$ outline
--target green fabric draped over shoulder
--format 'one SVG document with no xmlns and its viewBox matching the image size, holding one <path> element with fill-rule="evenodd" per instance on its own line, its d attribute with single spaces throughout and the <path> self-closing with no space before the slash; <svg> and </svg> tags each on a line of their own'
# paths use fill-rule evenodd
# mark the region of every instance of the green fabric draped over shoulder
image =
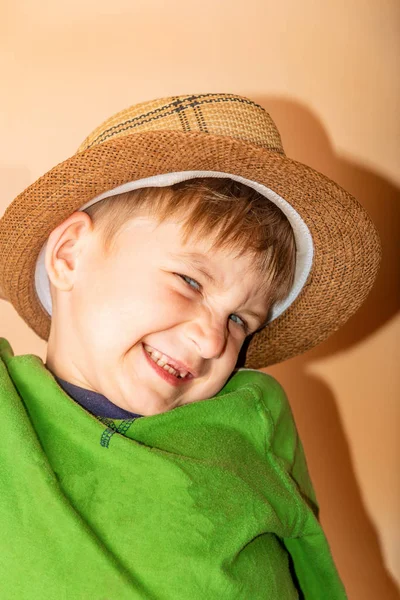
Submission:
<svg viewBox="0 0 400 600">
<path fill-rule="evenodd" d="M 259 371 L 241 370 L 235 373 L 215 397 L 181 406 L 161 414 L 129 420 L 97 419 L 65 394 L 40 358 L 31 354 L 15 356 L 8 340 L 0 338 L 0 418 L 2 434 L 0 448 L 0 561 L 1 565 L 0 596 L 2 600 L 291 600 L 341 600 L 347 598 L 318 519 L 318 509 L 303 451 L 284 390 L 274 378 Z"/>
</svg>

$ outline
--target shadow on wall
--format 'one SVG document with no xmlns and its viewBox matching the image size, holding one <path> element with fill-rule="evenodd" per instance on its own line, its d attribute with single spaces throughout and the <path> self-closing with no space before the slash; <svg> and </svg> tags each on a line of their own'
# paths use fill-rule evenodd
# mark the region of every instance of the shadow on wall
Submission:
<svg viewBox="0 0 400 600">
<path fill-rule="evenodd" d="M 385 567 L 377 532 L 366 511 L 352 464 L 349 447 L 334 396 L 326 383 L 306 372 L 308 364 L 347 349 L 367 337 L 387 323 L 397 313 L 400 303 L 398 241 L 400 237 L 400 191 L 382 177 L 336 156 L 322 125 L 306 107 L 286 99 L 257 97 L 252 98 L 270 113 L 280 131 L 285 151 L 289 157 L 309 165 L 333 179 L 357 198 L 365 208 L 376 225 L 382 241 L 383 255 L 380 271 L 374 287 L 362 307 L 343 327 L 324 343 L 302 355 L 266 370 L 280 381 L 287 392 L 306 452 L 307 459 L 321 509 L 321 515 L 334 557 L 349 597 L 353 600 L 399 600 L 398 587 Z"/>
</svg>

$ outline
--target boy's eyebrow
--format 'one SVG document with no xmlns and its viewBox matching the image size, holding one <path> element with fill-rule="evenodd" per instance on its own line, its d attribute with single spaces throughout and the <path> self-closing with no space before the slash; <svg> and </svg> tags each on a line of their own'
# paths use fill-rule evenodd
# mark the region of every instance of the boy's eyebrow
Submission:
<svg viewBox="0 0 400 600">
<path fill-rule="evenodd" d="M 186 260 L 190 261 L 191 265 L 204 275 L 215 287 L 217 283 L 213 276 L 206 268 L 204 264 L 207 260 L 203 254 L 195 252 L 186 252 L 174 253 L 168 252 L 167 255 L 172 258 Z M 268 314 L 265 316 L 259 313 L 255 312 L 250 309 L 246 309 L 246 312 L 254 317 L 259 320 L 260 326 L 265 325 L 268 318 Z"/>
<path fill-rule="evenodd" d="M 218 283 L 211 273 L 206 269 L 205 265 L 206 259 L 203 254 L 195 252 L 182 252 L 178 253 L 166 253 L 172 258 L 179 259 L 183 259 L 191 262 L 192 265 L 199 271 L 215 286 Z"/>
</svg>

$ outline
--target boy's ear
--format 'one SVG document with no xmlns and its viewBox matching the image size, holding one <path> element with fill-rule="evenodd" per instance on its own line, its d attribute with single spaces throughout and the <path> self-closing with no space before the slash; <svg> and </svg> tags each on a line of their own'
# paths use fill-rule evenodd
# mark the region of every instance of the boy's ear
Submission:
<svg viewBox="0 0 400 600">
<path fill-rule="evenodd" d="M 81 211 L 77 211 L 72 214 L 52 231 L 47 241 L 45 260 L 46 271 L 51 282 L 58 290 L 69 291 L 73 288 L 75 274 L 83 244 L 88 240 L 87 236 L 92 232 L 93 228 L 92 220 L 87 213 Z"/>
</svg>

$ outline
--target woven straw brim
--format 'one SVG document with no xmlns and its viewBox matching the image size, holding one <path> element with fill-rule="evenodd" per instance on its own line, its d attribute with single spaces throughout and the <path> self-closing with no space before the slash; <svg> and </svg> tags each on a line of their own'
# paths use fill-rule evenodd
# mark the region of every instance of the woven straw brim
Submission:
<svg viewBox="0 0 400 600">
<path fill-rule="evenodd" d="M 323 341 L 345 323 L 364 301 L 372 286 L 379 267 L 381 251 L 378 235 L 368 215 L 356 199 L 324 175 L 283 155 L 231 138 L 198 132 L 149 131 L 110 140 L 79 153 L 53 168 L 19 195 L 7 209 L 0 223 L 0 284 L 5 295 L 28 325 L 45 341 L 49 338 L 50 318 L 39 302 L 34 285 L 34 271 L 39 252 L 53 229 L 73 212 L 93 198 L 126 182 L 163 173 L 198 170 L 219 171 L 241 176 L 265 185 L 287 200 L 301 216 L 310 230 L 314 245 L 314 262 L 306 284 L 294 303 L 279 317 L 263 330 L 253 336 L 247 351 L 245 367 L 259 369 L 302 353 Z"/>
</svg>

